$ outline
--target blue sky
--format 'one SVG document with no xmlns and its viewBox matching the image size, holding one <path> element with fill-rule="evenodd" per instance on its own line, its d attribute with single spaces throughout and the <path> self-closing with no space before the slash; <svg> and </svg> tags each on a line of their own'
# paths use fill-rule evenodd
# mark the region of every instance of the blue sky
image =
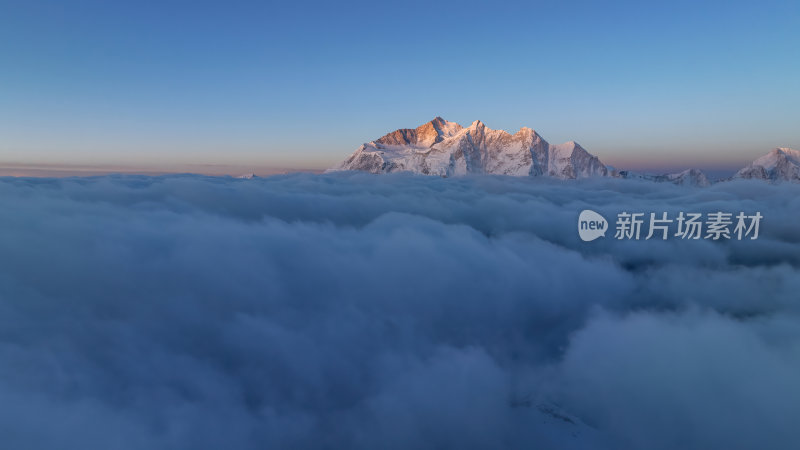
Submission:
<svg viewBox="0 0 800 450">
<path fill-rule="evenodd" d="M 530 2 L 518 3 L 428 2 L 64 1 L 0 1 L 0 162 L 113 165 L 228 164 L 307 168 L 324 167 L 343 158 L 360 144 L 399 127 L 414 127 L 438 115 L 465 125 L 478 118 L 491 127 L 513 131 L 529 125 L 553 143 L 576 140 L 607 163 L 630 167 L 734 167 L 780 145 L 800 148 L 800 2 Z"/>
</svg>

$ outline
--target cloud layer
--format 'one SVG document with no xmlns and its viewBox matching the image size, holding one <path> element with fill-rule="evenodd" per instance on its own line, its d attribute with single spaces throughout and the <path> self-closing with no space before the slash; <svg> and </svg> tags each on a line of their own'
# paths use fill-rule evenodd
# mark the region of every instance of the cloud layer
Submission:
<svg viewBox="0 0 800 450">
<path fill-rule="evenodd" d="M 626 180 L 560 181 L 495 177 L 440 178 L 338 174 L 279 176 L 249 180 L 191 176 L 0 180 L 0 373 L 0 433 L 7 448 L 209 449 L 312 448 L 788 448 L 800 441 L 794 418 L 800 416 L 800 228 L 800 186 L 731 181 L 700 189 Z M 575 232 L 578 213 L 587 207 L 612 218 L 620 211 L 760 211 L 764 217 L 757 241 L 619 241 L 608 238 L 585 244 Z"/>
</svg>

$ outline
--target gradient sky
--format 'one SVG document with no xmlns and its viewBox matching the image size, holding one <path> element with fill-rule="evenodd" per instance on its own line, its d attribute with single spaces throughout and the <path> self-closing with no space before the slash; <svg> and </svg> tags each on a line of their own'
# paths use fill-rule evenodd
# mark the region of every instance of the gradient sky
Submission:
<svg viewBox="0 0 800 450">
<path fill-rule="evenodd" d="M 207 164 L 321 168 L 338 161 L 364 143 L 400 127 L 414 127 L 438 115 L 466 125 L 479 118 L 490 127 L 513 131 L 529 125 L 552 143 L 575 140 L 609 164 L 634 168 L 737 167 L 776 146 L 800 147 L 800 2 L 678 2 L 418 2 L 76 1 L 0 0 L 0 163 L 163 166 Z"/>
</svg>

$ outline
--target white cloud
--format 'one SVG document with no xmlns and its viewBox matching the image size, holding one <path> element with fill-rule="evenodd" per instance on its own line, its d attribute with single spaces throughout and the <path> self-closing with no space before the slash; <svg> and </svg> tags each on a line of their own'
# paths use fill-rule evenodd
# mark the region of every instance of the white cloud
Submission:
<svg viewBox="0 0 800 450">
<path fill-rule="evenodd" d="M 796 373 L 800 340 L 797 302 L 800 258 L 800 186 L 748 182 L 722 183 L 703 190 L 625 180 L 558 181 L 494 177 L 451 179 L 335 173 L 327 176 L 295 175 L 246 180 L 186 176 L 0 180 L 0 401 L 0 434 L 9 448 L 284 448 L 470 448 L 538 446 L 557 448 L 638 447 L 658 440 L 666 448 L 748 447 L 781 448 L 799 439 L 789 418 L 800 415 L 799 388 L 788 380 Z M 587 207 L 611 217 L 619 211 L 758 210 L 764 215 L 760 240 L 739 242 L 578 240 L 576 215 Z M 563 413 L 544 414 L 540 404 L 563 408 Z"/>
</svg>

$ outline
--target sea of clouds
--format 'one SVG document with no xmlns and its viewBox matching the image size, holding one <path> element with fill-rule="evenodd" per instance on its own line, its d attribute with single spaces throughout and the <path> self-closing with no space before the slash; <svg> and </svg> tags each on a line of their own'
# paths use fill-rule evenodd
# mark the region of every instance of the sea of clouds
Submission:
<svg viewBox="0 0 800 450">
<path fill-rule="evenodd" d="M 699 188 L 610 179 L 565 182 L 533 178 L 475 177 L 452 179 L 399 175 L 297 174 L 248 180 L 193 176 L 46 179 L 0 178 L 0 439 L 5 449 L 41 449 L 470 449 L 523 448 L 772 449 L 797 448 L 800 436 L 800 185 L 740 181 Z M 764 216 L 758 240 L 615 240 L 612 235 L 587 244 L 577 237 L 577 216 L 589 207 L 613 221 L 618 212 L 760 212 Z"/>
</svg>

